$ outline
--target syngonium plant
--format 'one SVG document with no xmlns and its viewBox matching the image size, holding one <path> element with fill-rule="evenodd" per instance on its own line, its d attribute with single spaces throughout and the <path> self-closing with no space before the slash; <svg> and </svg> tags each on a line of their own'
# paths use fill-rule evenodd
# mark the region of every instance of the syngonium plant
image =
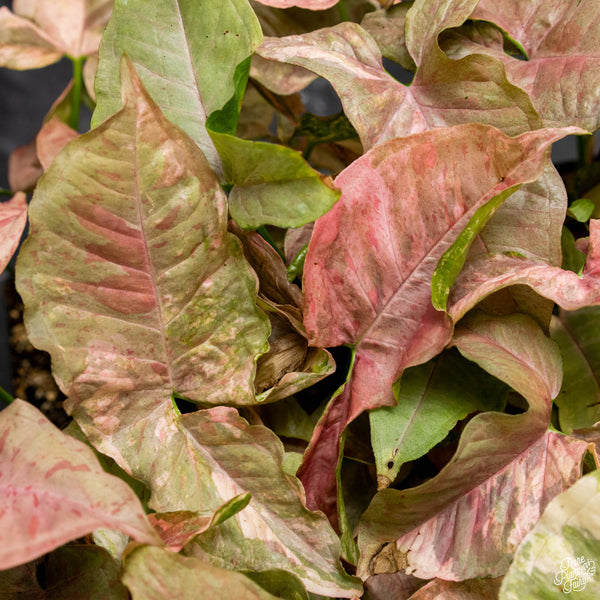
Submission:
<svg viewBox="0 0 600 600">
<path fill-rule="evenodd" d="M 567 135 L 592 133 L 600 127 L 600 5 L 592 0 L 418 0 L 379 7 L 360 0 L 249 3 L 245 0 L 122 0 L 110 1 L 13 1 L 14 12 L 1 8 L 0 63 L 11 68 L 36 68 L 68 55 L 74 63 L 74 81 L 52 108 L 27 157 L 41 164 L 22 178 L 23 160 L 11 163 L 14 197 L 2 205 L 2 263 L 6 266 L 28 221 L 30 234 L 18 253 L 16 279 L 31 343 L 48 353 L 72 422 L 61 432 L 32 406 L 17 398 L 0 415 L 0 593 L 39 598 L 356 598 L 366 589 L 370 598 L 554 598 L 564 581 L 577 579 L 583 598 L 598 596 L 600 584 L 593 571 L 600 558 L 596 425 L 600 418 L 600 227 L 593 180 L 574 203 L 550 158 L 551 144 Z M 328 119 L 306 113 L 299 92 L 318 76 L 332 83 L 344 110 Z M 74 130 L 82 97 L 96 104 L 89 133 Z M 413 79 L 401 84 L 383 67 L 382 57 L 404 68 Z M 578 177 L 589 182 L 597 165 L 589 152 Z M 29 207 L 22 190 L 36 186 Z"/>
</svg>

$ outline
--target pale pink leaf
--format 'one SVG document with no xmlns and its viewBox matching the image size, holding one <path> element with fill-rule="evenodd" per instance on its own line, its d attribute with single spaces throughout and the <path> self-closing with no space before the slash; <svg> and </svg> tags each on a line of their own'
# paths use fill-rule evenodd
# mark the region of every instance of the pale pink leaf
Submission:
<svg viewBox="0 0 600 600">
<path fill-rule="evenodd" d="M 26 19 L 13 14 L 6 6 L 1 6 L 0 11 L 0 66 L 20 70 L 40 68 L 58 61 L 63 53 L 56 47 L 53 40 L 42 30 L 33 23 Z"/>
<path fill-rule="evenodd" d="M 312 10 L 325 10 L 335 5 L 338 0 L 257 0 L 262 4 L 278 8 L 284 8 L 297 7 Z"/>
<path fill-rule="evenodd" d="M 10 188 L 14 191 L 31 191 L 35 186 L 43 171 L 37 155 L 36 145 L 35 140 L 27 144 L 19 147 L 10 154 L 8 162 L 8 179 Z"/>
<path fill-rule="evenodd" d="M 2 241 L 0 245 L 0 272 L 4 270 L 8 264 L 18 246 L 27 221 L 27 208 L 26 195 L 22 192 L 18 192 L 10 200 L 0 204 L 0 237 Z"/>
<path fill-rule="evenodd" d="M 356 358 L 351 378 L 342 395 L 334 400 L 317 426 L 300 474 L 307 491 L 309 506 L 323 508 L 331 517 L 335 512 L 335 486 L 333 472 L 337 463 L 338 439 L 345 425 L 366 409 L 393 404 L 392 385 L 404 368 L 424 362 L 439 352 L 450 339 L 451 326 L 443 313 L 438 313 L 432 308 L 430 282 L 437 262 L 478 208 L 502 191 L 519 183 L 535 180 L 544 170 L 547 145 L 563 134 L 544 130 L 509 139 L 497 130 L 483 125 L 472 124 L 431 131 L 378 145 L 341 173 L 335 182 L 343 194 L 332 210 L 316 222 L 304 268 L 305 322 L 310 344 L 324 347 L 346 344 L 356 347 Z"/>
<path fill-rule="evenodd" d="M 558 304 L 566 310 L 572 311 L 583 307 L 600 304 L 600 220 L 590 220 L 590 239 L 587 260 L 581 277 L 571 271 L 566 271 L 538 259 L 501 254 L 482 254 L 468 261 L 451 292 L 448 312 L 455 322 L 478 302 L 491 293 L 512 285 L 525 285 L 531 288 L 538 294 Z"/>
<path fill-rule="evenodd" d="M 36 0 L 13 0 L 13 9 L 16 14 L 34 22 L 54 44 L 61 53 L 75 58 L 87 56 L 97 51 L 103 30 L 111 15 L 114 0 L 47 0 L 43 2 Z"/>
<path fill-rule="evenodd" d="M 78 136 L 78 132 L 62 121 L 55 115 L 47 122 L 42 127 L 36 138 L 36 149 L 38 159 L 43 169 L 47 170 L 54 159 L 60 152 L 68 142 L 74 139 Z"/>
<path fill-rule="evenodd" d="M 509 81 L 527 91 L 546 126 L 576 125 L 594 132 L 600 125 L 600 99 L 597 92 L 600 81 L 600 50 L 596 41 L 600 35 L 600 7 L 597 3 L 578 0 L 566 0 L 562 2 L 520 2 L 516 0 L 505 2 L 482 0 L 473 13 L 471 18 L 484 19 L 496 23 L 523 47 L 527 55 L 526 61 L 494 52 L 505 64 Z"/>
<path fill-rule="evenodd" d="M 3 505 L 0 518 L 0 569 L 7 569 L 27 562 L 100 527 L 109 527 L 126 533 L 141 543 L 159 544 L 160 540 L 147 520 L 140 502 L 132 490 L 121 480 L 103 471 L 92 451 L 88 446 L 62 433 L 31 405 L 21 400 L 16 400 L 0 413 L 0 486 Z"/>
<path fill-rule="evenodd" d="M 461 61 L 453 61 L 443 54 L 436 43 L 437 35 L 445 28 L 462 22 L 468 16 L 473 0 L 469 0 L 459 12 L 442 10 L 449 0 L 415 4 L 407 17 L 407 45 L 409 30 L 412 37 L 409 47 L 418 66 L 415 78 L 409 87 L 398 82 L 385 71 L 381 62 L 381 53 L 376 43 L 359 25 L 347 22 L 302 35 L 265 39 L 257 54 L 268 60 L 304 67 L 329 80 L 339 96 L 346 114 L 356 129 L 365 149 L 392 138 L 405 136 L 432 128 L 471 122 L 491 124 L 511 135 L 538 128 L 541 122 L 526 94 L 507 81 L 502 62 L 490 56 L 470 56 Z M 423 23 L 431 23 L 429 4 L 446 18 L 434 22 L 423 32 Z M 408 19 L 414 13 L 413 20 Z"/>
<path fill-rule="evenodd" d="M 454 343 L 464 355 L 507 383 L 528 400 L 530 409 L 524 414 L 483 413 L 476 416 L 466 425 L 454 456 L 436 477 L 417 487 L 405 490 L 384 489 L 376 495 L 364 516 L 360 529 L 359 542 L 362 552 L 359 570 L 360 575 L 403 568 L 419 577 L 458 580 L 489 576 L 496 577 L 504 574 L 517 547 L 552 498 L 574 483 L 580 477 L 580 463 L 587 446 L 585 442 L 548 431 L 552 399 L 559 391 L 561 374 L 560 353 L 533 320 L 523 315 L 496 318 L 480 315 L 465 320 L 455 334 Z"/>
<path fill-rule="evenodd" d="M 492 578 L 472 579 L 459 582 L 448 581 L 441 579 L 436 579 L 428 583 L 411 596 L 408 600 L 495 600 L 498 596 L 502 579 L 503 578 Z"/>
</svg>

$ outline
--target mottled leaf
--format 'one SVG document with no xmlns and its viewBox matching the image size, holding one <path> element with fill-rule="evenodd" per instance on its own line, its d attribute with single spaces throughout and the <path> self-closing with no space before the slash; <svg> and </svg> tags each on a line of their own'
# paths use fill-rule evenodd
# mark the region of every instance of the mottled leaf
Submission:
<svg viewBox="0 0 600 600">
<path fill-rule="evenodd" d="M 536 600 L 540 598 L 559 599 L 573 592 L 573 597 L 583 600 L 592 600 L 600 596 L 600 582 L 597 575 L 600 564 L 600 516 L 596 508 L 600 499 L 600 471 L 596 470 L 583 477 L 568 490 L 553 499 L 538 522 L 519 546 L 511 566 L 503 581 L 500 593 L 500 600 Z"/>
<path fill-rule="evenodd" d="M 405 569 L 418 577 L 459 580 L 504 574 L 519 543 L 553 497 L 574 483 L 580 477 L 580 463 L 587 444 L 547 430 L 552 398 L 559 392 L 561 371 L 559 351 L 532 319 L 519 314 L 498 318 L 481 315 L 469 318 L 458 328 L 453 342 L 465 356 L 511 386 L 529 401 L 529 410 L 523 414 L 482 413 L 473 417 L 465 427 L 455 454 L 438 475 L 418 487 L 405 490 L 384 489 L 377 493 L 364 516 L 359 531 L 361 554 L 359 572 L 363 577 L 369 574 Z"/>
<path fill-rule="evenodd" d="M 80 442 L 63 434 L 32 406 L 20 400 L 16 400 L 0 414 L 0 452 L 3 458 L 0 476 L 3 504 L 0 532 L 0 569 L 6 569 L 27 562 L 50 551 L 67 542 L 89 533 L 97 527 L 109 527 L 117 529 L 144 543 L 159 543 L 159 539 L 146 519 L 141 504 L 131 489 L 120 480 L 104 472 L 90 449 Z"/>
<path fill-rule="evenodd" d="M 23 192 L 18 192 L 9 200 L 0 204 L 0 237 L 2 240 L 0 247 L 0 272 L 4 270 L 8 264 L 19 244 L 27 221 L 27 206 L 26 197 Z"/>
<path fill-rule="evenodd" d="M 462 2 L 460 7 L 450 7 L 456 0 L 416 1 L 406 17 L 406 44 L 418 67 L 414 80 L 408 88 L 390 76 L 382 67 L 380 51 L 373 39 L 358 25 L 348 22 L 302 35 L 279 38 L 266 38 L 257 53 L 263 58 L 304 67 L 329 80 L 340 98 L 346 114 L 358 133 L 365 149 L 392 138 L 405 136 L 432 128 L 471 122 L 491 124 L 511 135 L 538 128 L 541 124 L 526 93 L 507 82 L 502 62 L 490 56 L 473 55 L 456 62 L 444 56 L 437 44 L 437 35 L 446 28 L 459 25 L 467 18 L 477 0 Z"/>
<path fill-rule="evenodd" d="M 123 581 L 130 591 L 133 600 L 163 600 L 167 598 L 176 598 L 182 600 L 196 600 L 200 598 L 219 600 L 229 600 L 233 598 L 241 600 L 275 600 L 275 596 L 271 595 L 255 583 L 241 574 L 212 566 L 192 557 L 186 557 L 163 550 L 149 547 L 141 547 L 133 550 L 126 558 Z"/>
<path fill-rule="evenodd" d="M 316 429 L 300 475 L 306 489 L 309 506 L 323 508 L 327 514 L 335 514 L 333 468 L 337 461 L 337 441 L 343 428 L 363 410 L 393 404 L 392 385 L 404 368 L 425 362 L 437 354 L 449 341 L 452 326 L 442 313 L 437 313 L 431 304 L 431 277 L 437 262 L 480 206 L 503 191 L 521 182 L 535 180 L 544 171 L 546 147 L 560 132 L 541 131 L 510 138 L 487 126 L 474 124 L 434 130 L 380 144 L 350 166 L 336 178 L 335 183 L 342 191 L 342 197 L 327 214 L 316 222 L 304 268 L 305 322 L 310 344 L 325 347 L 346 344 L 356 346 L 356 361 L 349 385 L 328 409 Z"/>
<path fill-rule="evenodd" d="M 597 335 L 600 331 L 600 307 L 594 306 L 571 312 L 562 310 L 557 317 L 553 317 L 551 329 L 552 338 L 560 347 L 563 360 L 564 375 L 561 390 L 555 401 L 558 407 L 560 427 L 565 432 L 570 434 L 573 430 L 590 427 L 600 420 L 600 339 Z"/>
<path fill-rule="evenodd" d="M 391 484 L 398 474 L 402 465 L 425 454 L 436 444 L 442 441 L 459 420 L 476 411 L 503 410 L 507 391 L 505 385 L 462 357 L 455 351 L 443 354 L 429 362 L 406 370 L 394 387 L 397 406 L 379 408 L 370 412 L 371 438 L 380 489 Z"/>
<path fill-rule="evenodd" d="M 600 80 L 600 51 L 596 42 L 600 33 L 600 6 L 595 2 L 576 0 L 567 0 L 563 2 L 521 2 L 514 0 L 499 2 L 485 0 L 480 2 L 472 14 L 472 18 L 484 19 L 495 23 L 508 33 L 525 51 L 528 60 L 520 60 L 506 54 L 493 53 L 505 63 L 507 75 L 510 81 L 528 93 L 546 126 L 576 125 L 593 132 L 600 126 L 600 102 L 597 91 Z"/>
<path fill-rule="evenodd" d="M 382 9 L 367 13 L 361 22 L 361 26 L 366 30 L 377 43 L 383 56 L 399 64 L 408 71 L 413 73 L 417 68 L 406 46 L 405 39 L 405 29 L 406 15 L 413 2 L 403 2 L 392 7 L 388 10 Z"/>
<path fill-rule="evenodd" d="M 456 321 L 480 300 L 492 292 L 514 285 L 526 285 L 542 296 L 551 300 L 566 310 L 576 310 L 582 307 L 600 304 L 600 279 L 597 274 L 600 267 L 600 221 L 593 219 L 590 223 L 590 239 L 586 262 L 580 278 L 576 273 L 551 266 L 547 262 L 526 257 L 502 254 L 482 254 L 469 261 L 459 276 L 450 296 L 448 313 Z"/>
<path fill-rule="evenodd" d="M 76 411 L 79 423 L 89 437 L 90 428 L 109 435 L 136 422 L 145 411 L 170 402 L 171 390 L 205 403 L 254 403 L 252 387 L 256 356 L 264 348 L 268 327 L 254 304 L 256 281 L 241 253 L 238 242 L 227 232 L 226 198 L 208 164 L 191 140 L 165 119 L 134 77 L 130 84 L 125 80 L 125 107 L 101 127 L 71 142 L 52 164 L 32 200 L 30 236 L 20 254 L 17 284 L 25 303 L 31 342 L 53 354 L 53 373 L 69 396 L 68 411 Z"/>
<path fill-rule="evenodd" d="M 474 579 L 458 582 L 446 581 L 442 579 L 435 579 L 421 588 L 411 596 L 409 600 L 494 600 L 498 598 L 501 582 L 501 578 L 486 578 L 484 579 Z"/>
<path fill-rule="evenodd" d="M 229 194 L 229 209 L 232 217 L 242 228 L 257 228 L 262 225 L 269 224 L 284 228 L 301 226 L 315 220 L 327 212 L 339 197 L 339 192 L 334 188 L 330 177 L 324 176 L 310 167 L 298 152 L 286 147 L 264 142 L 254 142 L 211 131 L 211 136 L 221 158 L 226 180 L 235 185 Z"/>
<path fill-rule="evenodd" d="M 223 108 L 236 93 L 235 77 L 237 66 L 246 61 L 262 40 L 259 23 L 246 0 L 209 0 L 167 0 L 150 4 L 144 0 L 117 0 L 113 16 L 103 38 L 95 84 L 97 104 L 91 124 L 95 126 L 121 108 L 119 93 L 119 63 L 124 52 L 131 59 L 149 93 L 168 119 L 183 129 L 198 145 L 214 169 L 220 172 L 220 160 L 204 125 L 210 114 Z"/>
</svg>

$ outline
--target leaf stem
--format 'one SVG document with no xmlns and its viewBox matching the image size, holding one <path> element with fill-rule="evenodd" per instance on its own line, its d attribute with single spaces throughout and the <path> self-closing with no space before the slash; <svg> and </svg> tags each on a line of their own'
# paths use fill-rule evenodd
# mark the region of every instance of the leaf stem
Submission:
<svg viewBox="0 0 600 600">
<path fill-rule="evenodd" d="M 1 188 L 0 189 L 0 195 L 9 195 L 11 196 L 15 193 L 12 191 L 7 189 Z"/>
<path fill-rule="evenodd" d="M 7 392 L 1 386 L 0 388 L 0 400 L 4 401 L 7 404 L 14 402 L 15 398 Z"/>
<path fill-rule="evenodd" d="M 263 224 L 262 226 L 258 227 L 256 231 L 272 246 L 285 263 L 285 257 L 277 245 L 275 241 L 269 232 Z"/>
<path fill-rule="evenodd" d="M 78 58 L 71 58 L 73 66 L 73 77 L 72 98 L 71 109 L 67 124 L 73 129 L 77 131 L 79 126 L 79 119 L 81 100 L 83 76 L 83 64 L 84 60 L 83 56 Z"/>
<path fill-rule="evenodd" d="M 339 0 L 336 6 L 340 20 L 341 21 L 351 21 L 351 19 L 346 6 L 344 0 Z"/>
</svg>

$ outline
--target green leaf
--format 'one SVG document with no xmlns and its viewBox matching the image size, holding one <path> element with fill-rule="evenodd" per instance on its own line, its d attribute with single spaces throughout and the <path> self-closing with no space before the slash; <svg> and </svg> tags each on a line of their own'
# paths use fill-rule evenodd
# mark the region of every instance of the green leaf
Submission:
<svg viewBox="0 0 600 600">
<path fill-rule="evenodd" d="M 571 231 L 565 226 L 563 226 L 561 238 L 562 258 L 562 269 L 569 270 L 581 275 L 583 269 L 586 261 L 586 254 L 577 248 L 575 244 L 575 239 Z"/>
<path fill-rule="evenodd" d="M 571 203 L 568 209 L 567 214 L 578 221 L 584 223 L 588 221 L 594 212 L 596 205 L 592 200 L 585 198 L 580 198 Z"/>
<path fill-rule="evenodd" d="M 339 192 L 334 188 L 330 177 L 324 176 L 310 167 L 299 153 L 289 148 L 264 142 L 252 142 L 229 135 L 210 131 L 210 135 L 221 157 L 226 181 L 235 184 L 229 195 L 229 208 L 232 218 L 243 228 L 257 228 L 262 225 L 269 224 L 285 228 L 298 227 L 315 220 L 327 212 L 339 198 Z"/>
<path fill-rule="evenodd" d="M 594 306 L 580 309 L 572 312 L 561 310 L 558 317 L 554 316 L 551 325 L 551 337 L 559 346 L 562 354 L 564 375 L 561 390 L 555 401 L 559 411 L 559 420 L 562 431 L 570 434 L 573 430 L 591 427 L 600 420 L 600 307 Z"/>
<path fill-rule="evenodd" d="M 459 420 L 476 411 L 494 410 L 499 411 L 503 409 L 508 389 L 505 384 L 489 375 L 474 363 L 465 359 L 457 351 L 448 351 L 427 363 L 406 370 L 395 386 L 396 406 L 378 408 L 369 413 L 371 428 L 371 441 L 375 457 L 379 489 L 389 486 L 397 476 L 402 465 L 423 455 L 444 438 Z"/>
<path fill-rule="evenodd" d="M 505 200 L 520 188 L 522 184 L 518 184 L 504 190 L 478 209 L 450 247 L 441 257 L 432 277 L 432 303 L 436 310 L 445 311 L 451 288 L 465 263 L 468 252 L 473 242 L 485 225 Z"/>
<path fill-rule="evenodd" d="M 214 119 L 221 128 L 234 130 L 248 67 L 248 59 L 261 43 L 262 35 L 259 23 L 247 0 L 167 0 L 149 3 L 145 0 L 116 0 L 113 15 L 103 37 L 96 80 L 97 105 L 91 124 L 96 126 L 121 108 L 119 74 L 120 57 L 126 54 L 134 64 L 148 92 L 168 119 L 183 129 L 199 146 L 214 169 L 220 171 L 220 161 L 204 125 L 208 116 L 223 109 L 223 113 Z"/>
<path fill-rule="evenodd" d="M 286 571 L 278 569 L 273 569 L 265 571 L 241 571 L 244 575 L 278 598 L 286 600 L 309 600 L 309 596 L 306 591 L 301 581 L 294 575 Z"/>
<path fill-rule="evenodd" d="M 583 477 L 569 489 L 553 499 L 533 529 L 524 539 L 518 548 L 514 560 L 503 581 L 499 596 L 500 600 L 516 600 L 561 599 L 572 592 L 576 600 L 594 600 L 600 597 L 600 580 L 597 574 L 600 563 L 600 516 L 597 510 L 600 499 L 600 471 L 596 470 Z"/>
<path fill-rule="evenodd" d="M 276 600 L 273 596 L 248 578 L 241 574 L 212 566 L 196 558 L 182 556 L 162 549 L 149 547 L 138 547 L 128 554 L 124 564 L 125 570 L 122 580 L 130 590 L 133 600 L 163 600 L 167 598 L 176 598 L 180 600 L 196 600 L 203 598 L 214 600 Z"/>
<path fill-rule="evenodd" d="M 249 503 L 251 499 L 251 493 L 245 493 L 234 497 L 219 508 L 214 514 L 209 527 L 216 527 L 235 515 L 245 508 Z"/>
</svg>

